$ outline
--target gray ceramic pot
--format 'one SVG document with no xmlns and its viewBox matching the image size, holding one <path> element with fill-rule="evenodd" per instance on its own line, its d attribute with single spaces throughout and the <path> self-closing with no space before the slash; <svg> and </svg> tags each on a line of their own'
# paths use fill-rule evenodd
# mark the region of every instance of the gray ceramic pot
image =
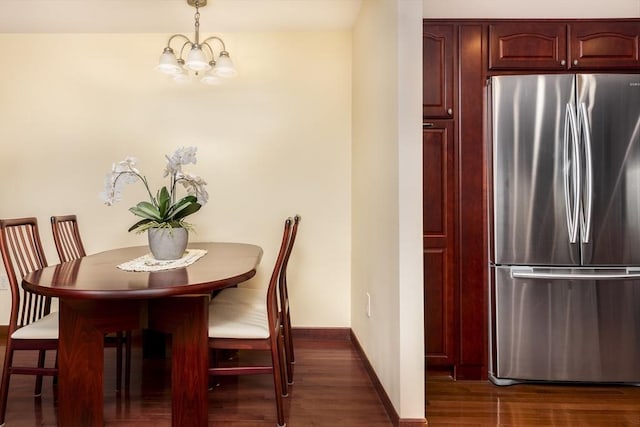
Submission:
<svg viewBox="0 0 640 427">
<path fill-rule="evenodd" d="M 188 230 L 184 228 L 150 228 L 148 231 L 148 241 L 151 252 L 156 260 L 171 260 L 180 259 L 184 254 L 188 241 Z"/>
</svg>

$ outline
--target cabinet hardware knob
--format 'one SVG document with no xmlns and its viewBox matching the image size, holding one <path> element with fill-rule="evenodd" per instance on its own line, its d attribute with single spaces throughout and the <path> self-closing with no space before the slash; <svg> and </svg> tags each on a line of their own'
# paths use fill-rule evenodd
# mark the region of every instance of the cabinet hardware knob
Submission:
<svg viewBox="0 0 640 427">
<path fill-rule="evenodd" d="M 451 115 L 453 114 L 453 111 L 450 107 L 447 111 L 448 114 Z"/>
<path fill-rule="evenodd" d="M 578 60 L 576 59 L 574 59 L 573 63 L 574 65 L 578 65 Z"/>
<path fill-rule="evenodd" d="M 562 66 L 566 65 L 566 62 L 563 58 L 563 61 L 562 59 L 560 63 Z"/>
</svg>

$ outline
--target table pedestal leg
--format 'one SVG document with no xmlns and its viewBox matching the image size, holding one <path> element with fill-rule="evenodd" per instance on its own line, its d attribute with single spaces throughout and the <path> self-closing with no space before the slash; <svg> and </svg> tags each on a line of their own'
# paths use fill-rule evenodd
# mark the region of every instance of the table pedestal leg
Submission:
<svg viewBox="0 0 640 427">
<path fill-rule="evenodd" d="M 64 301 L 60 299 L 59 318 L 60 329 L 59 334 L 58 364 L 59 368 L 59 399 L 58 426 L 103 426 L 103 395 L 104 335 L 89 318 Z"/>
<path fill-rule="evenodd" d="M 62 427 L 76 426 L 91 427 L 104 425 L 103 400 L 104 333 L 120 330 L 135 329 L 141 327 L 141 301 L 101 301 L 97 303 L 93 301 L 59 299 L 59 325 L 58 364 L 59 371 L 58 400 L 58 425 Z"/>
<path fill-rule="evenodd" d="M 208 422 L 208 400 L 207 396 L 208 374 L 208 347 L 207 343 L 208 331 L 208 295 L 188 296 L 149 300 L 149 328 L 171 333 L 172 382 L 172 426 L 176 427 L 181 426 L 206 427 Z"/>
</svg>

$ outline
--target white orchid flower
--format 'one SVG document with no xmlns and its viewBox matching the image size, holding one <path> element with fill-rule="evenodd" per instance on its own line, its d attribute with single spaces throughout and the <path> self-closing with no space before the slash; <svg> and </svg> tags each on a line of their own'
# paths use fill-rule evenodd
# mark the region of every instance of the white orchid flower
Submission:
<svg viewBox="0 0 640 427">
<path fill-rule="evenodd" d="M 208 183 L 198 176 L 188 173 L 180 173 L 176 175 L 176 181 L 179 181 L 184 186 L 188 193 L 197 197 L 199 203 L 203 205 L 207 203 L 209 197 L 207 192 L 204 187 Z"/>
<path fill-rule="evenodd" d="M 197 147 L 183 147 L 178 149 L 170 156 L 165 156 L 167 162 L 164 172 L 165 177 L 170 176 L 170 185 L 161 188 L 157 193 L 152 193 L 145 176 L 136 168 L 137 158 L 128 156 L 123 160 L 112 164 L 111 172 L 106 175 L 104 191 L 99 194 L 104 203 L 109 206 L 122 200 L 122 191 L 125 185 L 140 181 L 144 184 L 149 196 L 149 202 L 140 202 L 129 210 L 143 219 L 131 227 L 129 231 L 135 230 L 140 231 L 155 227 L 193 227 L 184 221 L 184 217 L 195 212 L 208 201 L 209 196 L 205 188 L 207 183 L 199 176 L 182 172 L 182 165 L 196 164 Z M 197 209 L 188 211 L 171 209 L 171 205 L 181 202 L 176 196 L 176 185 L 178 181 L 182 183 L 188 195 L 196 197 L 198 205 Z M 151 218 L 149 213 L 158 210 Z M 167 200 L 171 204 L 167 208 Z M 192 200 L 187 203 L 195 204 Z"/>
</svg>

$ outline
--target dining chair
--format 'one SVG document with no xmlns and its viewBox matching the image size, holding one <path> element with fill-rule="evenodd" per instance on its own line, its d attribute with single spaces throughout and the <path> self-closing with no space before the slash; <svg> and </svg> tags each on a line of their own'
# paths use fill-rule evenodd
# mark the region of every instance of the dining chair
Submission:
<svg viewBox="0 0 640 427">
<path fill-rule="evenodd" d="M 7 336 L 6 349 L 0 386 L 0 425 L 4 425 L 7 405 L 10 379 L 13 374 L 36 375 L 36 381 L 34 393 L 36 397 L 41 395 L 43 375 L 54 376 L 58 373 L 57 366 L 45 367 L 46 350 L 56 350 L 58 343 L 58 312 L 51 312 L 51 298 L 26 291 L 21 288 L 20 281 L 26 274 L 47 266 L 47 262 L 42 246 L 36 217 L 27 218 L 0 219 L 0 251 L 7 276 L 11 293 L 11 308 Z M 14 352 L 21 350 L 38 351 L 37 366 L 13 365 Z"/>
<path fill-rule="evenodd" d="M 241 357 L 231 366 L 221 366 L 214 356 L 209 369 L 209 375 L 216 376 L 254 374 L 273 374 L 278 426 L 285 426 L 283 397 L 287 395 L 286 373 L 283 367 L 285 360 L 283 332 L 281 325 L 281 317 L 278 310 L 278 298 L 277 294 L 280 275 L 291 236 L 292 218 L 287 218 L 285 222 L 281 244 L 267 290 L 266 298 L 261 305 L 214 298 L 209 305 L 208 345 L 211 350 L 209 354 L 216 355 L 215 350 L 256 350 L 269 351 L 271 356 L 271 363 L 267 365 L 242 365 Z"/>
<path fill-rule="evenodd" d="M 54 241 L 57 253 L 61 263 L 68 262 L 86 256 L 86 254 L 79 229 L 76 215 L 58 215 L 50 218 Z M 131 359 L 131 331 L 119 331 L 114 334 L 107 334 L 105 337 L 105 347 L 116 347 L 116 369 L 117 373 L 116 386 L 117 391 L 122 391 L 123 351 L 123 344 L 126 348 L 124 354 L 124 366 L 125 388 L 128 391 L 130 383 Z"/>
<path fill-rule="evenodd" d="M 287 268 L 296 238 L 301 216 L 296 214 L 293 220 L 293 224 L 290 238 L 287 246 L 281 271 L 278 280 L 279 312 L 281 326 L 283 330 L 283 335 L 285 350 L 287 384 L 293 385 L 293 367 L 295 360 L 290 311 L 287 276 Z M 220 302 L 226 301 L 238 304 L 241 303 L 261 306 L 265 304 L 266 294 L 264 289 L 244 287 L 225 288 L 214 297 Z"/>
</svg>

